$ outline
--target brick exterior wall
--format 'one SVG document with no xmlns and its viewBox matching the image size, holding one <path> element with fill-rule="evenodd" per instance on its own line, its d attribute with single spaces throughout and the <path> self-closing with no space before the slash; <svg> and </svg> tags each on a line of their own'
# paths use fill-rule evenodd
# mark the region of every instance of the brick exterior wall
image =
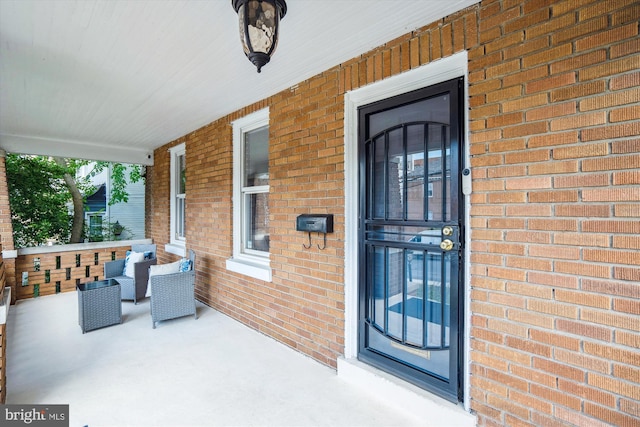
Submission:
<svg viewBox="0 0 640 427">
<path fill-rule="evenodd" d="M 13 233 L 11 218 L 11 212 L 10 208 L 8 186 L 6 174 L 6 153 L 0 149 L 0 243 L 4 250 L 14 250 Z M 4 267 L 7 275 L 6 286 L 12 287 L 12 304 L 16 299 L 15 264 L 15 259 L 4 259 Z"/>
<path fill-rule="evenodd" d="M 7 330 L 6 319 L 1 319 L 4 320 L 0 324 L 0 404 L 4 404 L 6 401 L 6 377 L 7 355 L 7 341 L 6 332 Z M 4 292 L 5 286 L 8 286 L 7 279 L 7 274 L 6 274 L 4 261 L 2 255 L 2 246 L 0 243 L 0 304 L 3 304 Z"/>
<path fill-rule="evenodd" d="M 6 342 L 7 344 L 6 335 L 6 329 L 7 331 L 6 323 L 0 325 L 0 404 L 4 404 L 6 401 L 6 355 L 7 351 Z"/>
<path fill-rule="evenodd" d="M 52 295 L 63 292 L 75 292 L 77 284 L 104 279 L 104 263 L 117 259 L 123 259 L 130 248 L 125 246 L 88 249 L 80 249 L 82 243 L 78 249 L 72 245 L 60 246 L 65 251 L 43 252 L 35 254 L 21 254 L 15 261 L 15 280 L 18 284 L 16 288 L 16 300 L 26 299 L 41 296 Z M 22 279 L 26 273 L 27 280 Z"/>
<path fill-rule="evenodd" d="M 619 426 L 640 425 L 640 285 L 640 240 L 636 237 L 640 226 L 640 138 L 640 72 L 639 4 L 631 1 L 527 2 L 484 2 L 479 9 L 480 45 L 469 51 L 471 140 L 474 193 L 472 197 L 472 372 L 473 408 L 478 412 L 480 425 L 597 425 L 601 422 Z"/>
<path fill-rule="evenodd" d="M 198 253 L 197 294 L 201 301 L 333 368 L 344 351 L 344 93 L 467 49 L 469 57 L 469 148 L 472 170 L 470 283 L 465 284 L 471 294 L 471 325 L 470 404 L 481 426 L 640 425 L 640 237 L 640 138 L 640 40 L 638 36 L 639 4 L 632 0 L 604 1 L 497 0 L 484 2 L 403 36 L 273 96 L 220 119 L 155 151 L 155 166 L 149 168 L 147 186 L 149 206 L 146 234 L 158 244 L 161 262 L 176 259 L 161 250 L 169 238 L 169 147 L 185 141 L 187 162 L 187 245 Z M 272 283 L 267 283 L 227 271 L 224 264 L 232 254 L 232 121 L 269 105 L 270 111 L 270 206 Z M 306 236 L 294 230 L 296 215 L 313 212 L 335 214 L 335 232 L 327 236 L 327 250 L 303 249 Z"/>
</svg>

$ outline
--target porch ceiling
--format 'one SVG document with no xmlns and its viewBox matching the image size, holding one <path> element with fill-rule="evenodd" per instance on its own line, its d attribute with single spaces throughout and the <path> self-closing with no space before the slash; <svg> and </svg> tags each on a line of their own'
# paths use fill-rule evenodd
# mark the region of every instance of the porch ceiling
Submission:
<svg viewBox="0 0 640 427">
<path fill-rule="evenodd" d="M 0 148 L 12 152 L 152 164 L 154 149 L 242 107 L 269 96 L 410 31 L 478 2 L 474 0 L 351 0 L 347 1 L 289 0 L 287 13 L 282 22 L 278 48 L 272 60 L 259 74 L 243 54 L 238 35 L 237 16 L 228 0 L 197 1 L 193 0 L 171 1 L 143 0 L 131 1 L 95 0 L 1 0 L 0 8 Z"/>
</svg>

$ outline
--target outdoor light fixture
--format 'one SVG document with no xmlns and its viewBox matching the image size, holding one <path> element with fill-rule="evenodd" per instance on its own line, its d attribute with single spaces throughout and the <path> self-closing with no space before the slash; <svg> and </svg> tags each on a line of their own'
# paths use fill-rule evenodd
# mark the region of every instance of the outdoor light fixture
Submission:
<svg viewBox="0 0 640 427">
<path fill-rule="evenodd" d="M 287 7 L 284 0 L 232 0 L 232 4 L 239 17 L 239 26 L 240 36 L 245 54 L 248 58 L 257 68 L 259 74 L 262 67 L 270 61 L 270 58 L 276 48 L 278 39 L 279 21 L 285 16 Z"/>
<path fill-rule="evenodd" d="M 120 236 L 122 233 L 124 229 L 124 227 L 118 222 L 120 221 L 116 221 L 116 222 L 113 226 L 113 232 L 115 236 Z"/>
</svg>

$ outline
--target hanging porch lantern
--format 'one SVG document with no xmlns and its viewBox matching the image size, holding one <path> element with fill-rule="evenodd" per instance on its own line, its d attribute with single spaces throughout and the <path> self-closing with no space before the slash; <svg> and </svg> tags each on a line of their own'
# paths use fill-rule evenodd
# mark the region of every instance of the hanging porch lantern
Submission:
<svg viewBox="0 0 640 427">
<path fill-rule="evenodd" d="M 239 26 L 240 36 L 245 54 L 248 58 L 257 68 L 259 74 L 262 67 L 270 61 L 270 58 L 276 48 L 278 39 L 279 23 L 286 13 L 286 4 L 284 0 L 232 0 L 232 4 L 239 18 Z"/>
</svg>

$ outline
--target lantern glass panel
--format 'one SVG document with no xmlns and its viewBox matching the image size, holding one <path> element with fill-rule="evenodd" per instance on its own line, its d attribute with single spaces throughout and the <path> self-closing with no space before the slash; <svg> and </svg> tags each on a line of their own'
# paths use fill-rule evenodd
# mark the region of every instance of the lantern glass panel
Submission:
<svg viewBox="0 0 640 427">
<path fill-rule="evenodd" d="M 239 21 L 239 31 L 240 37 L 245 54 L 248 55 L 249 53 L 249 49 L 246 42 L 246 38 L 244 30 L 245 24 L 245 5 L 243 4 L 239 7 L 238 11 Z"/>
<path fill-rule="evenodd" d="M 253 52 L 270 53 L 272 50 L 277 22 L 276 11 L 275 5 L 267 2 L 255 1 L 249 1 L 246 5 L 247 9 L 246 13 L 248 24 L 249 38 Z"/>
</svg>

